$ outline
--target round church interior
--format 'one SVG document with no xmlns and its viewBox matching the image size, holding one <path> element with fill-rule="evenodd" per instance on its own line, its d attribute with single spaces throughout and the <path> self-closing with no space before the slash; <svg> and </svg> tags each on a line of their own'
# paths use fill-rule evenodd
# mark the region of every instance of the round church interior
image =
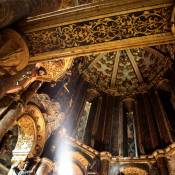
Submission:
<svg viewBox="0 0 175 175">
<path fill-rule="evenodd" d="M 0 4 L 0 175 L 175 175 L 175 4 L 174 0 L 125 0 L 121 1 L 113 0 L 1 0 Z"/>
</svg>

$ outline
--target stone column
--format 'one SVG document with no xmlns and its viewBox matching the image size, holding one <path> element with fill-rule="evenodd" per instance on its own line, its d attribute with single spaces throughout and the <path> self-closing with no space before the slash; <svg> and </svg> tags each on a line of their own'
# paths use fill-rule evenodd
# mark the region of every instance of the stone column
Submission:
<svg viewBox="0 0 175 175">
<path fill-rule="evenodd" d="M 53 172 L 54 166 L 54 165 L 52 161 L 46 158 L 42 158 L 39 166 L 36 172 L 36 175 L 48 175 L 52 170 Z"/>
<path fill-rule="evenodd" d="M 112 157 L 110 153 L 106 152 L 101 152 L 100 158 L 101 160 L 101 166 L 100 175 L 108 175 L 109 173 L 110 161 L 111 157 Z"/>
</svg>

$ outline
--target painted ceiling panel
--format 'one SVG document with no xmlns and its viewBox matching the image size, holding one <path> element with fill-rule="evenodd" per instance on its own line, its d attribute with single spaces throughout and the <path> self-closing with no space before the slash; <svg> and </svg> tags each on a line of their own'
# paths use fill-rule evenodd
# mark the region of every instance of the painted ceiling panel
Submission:
<svg viewBox="0 0 175 175">
<path fill-rule="evenodd" d="M 156 84 L 156 83 L 165 72 L 167 68 L 171 63 L 171 56 L 167 48 L 167 45 L 163 45 L 163 52 L 160 46 L 140 48 L 129 49 L 125 50 L 95 54 L 87 56 L 81 57 L 81 62 L 79 66 L 79 70 L 85 80 L 100 90 L 108 93 L 112 95 L 123 95 L 136 93 L 140 92 L 144 92 L 148 90 Z"/>
</svg>

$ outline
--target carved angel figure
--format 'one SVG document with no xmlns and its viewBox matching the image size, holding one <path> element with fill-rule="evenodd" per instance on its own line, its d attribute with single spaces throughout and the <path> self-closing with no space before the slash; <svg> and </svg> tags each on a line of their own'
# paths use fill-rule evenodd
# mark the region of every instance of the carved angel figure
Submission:
<svg viewBox="0 0 175 175">
<path fill-rule="evenodd" d="M 13 75 L 27 66 L 29 58 L 29 53 L 28 48 L 25 42 L 22 38 L 18 33 L 11 29 L 6 29 L 0 33 L 0 75 L 8 74 Z"/>
</svg>

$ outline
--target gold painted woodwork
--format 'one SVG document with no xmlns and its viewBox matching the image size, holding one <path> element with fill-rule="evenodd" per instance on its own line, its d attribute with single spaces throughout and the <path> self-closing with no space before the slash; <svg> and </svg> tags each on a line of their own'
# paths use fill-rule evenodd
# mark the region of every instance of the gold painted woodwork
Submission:
<svg viewBox="0 0 175 175">
<path fill-rule="evenodd" d="M 18 120 L 17 124 L 18 126 L 18 139 L 14 151 L 13 149 L 13 153 L 12 162 L 14 163 L 22 161 L 24 161 L 31 152 L 33 148 L 34 144 L 36 141 L 36 128 L 34 120 L 28 115 L 24 115 Z"/>
<path fill-rule="evenodd" d="M 124 172 L 124 175 L 147 175 L 149 174 L 145 171 L 139 168 L 133 167 L 125 167 L 127 168 L 123 168 L 120 170 L 123 174 Z"/>
<path fill-rule="evenodd" d="M 68 138 L 70 139 L 70 144 L 75 146 L 81 149 L 83 153 L 84 152 L 86 153 L 90 156 L 93 157 L 100 156 L 101 160 L 106 159 L 110 161 L 110 163 L 114 163 L 118 162 L 123 163 L 121 162 L 128 163 L 126 162 L 135 163 L 155 163 L 157 158 L 160 156 L 168 157 L 171 156 L 175 155 L 175 143 L 170 144 L 169 146 L 163 149 L 159 149 L 153 152 L 152 154 L 148 155 L 141 155 L 138 157 L 132 157 L 134 158 L 128 157 L 116 156 L 112 156 L 112 154 L 108 152 L 99 152 L 89 146 L 86 145 L 72 138 Z"/>
<path fill-rule="evenodd" d="M 171 29 L 171 15 L 173 7 L 173 0 L 161 0 L 140 1 L 134 0 L 130 2 L 124 0 L 121 2 L 115 1 L 109 2 L 105 1 L 64 10 L 61 10 L 33 17 L 28 18 L 25 23 L 21 24 L 20 28 L 27 40 L 30 50 L 31 57 L 30 59 L 30 63 L 61 58 L 73 57 L 92 54 L 92 53 L 96 53 L 140 47 L 150 46 L 174 42 L 175 38 L 172 34 Z M 140 20 L 138 25 L 134 26 L 132 22 L 133 21 L 140 17 L 138 14 L 143 14 L 140 16 L 145 16 L 146 22 Z M 146 31 L 138 31 L 140 27 L 145 25 L 147 29 Z M 120 33 L 112 34 L 116 30 L 120 31 Z M 124 22 L 120 24 L 120 18 Z M 149 21 L 149 14 L 152 15 Z M 157 14 L 155 20 L 153 16 Z M 96 25 L 99 29 L 94 29 Z M 156 20 L 157 17 L 162 18 Z M 116 23 L 115 26 L 110 25 Z M 128 20 L 130 17 L 133 20 Z M 131 15 L 137 15 L 134 17 Z M 163 25 L 163 28 L 159 27 Z"/>
<path fill-rule="evenodd" d="M 54 51 L 46 52 L 39 54 L 30 57 L 29 63 L 33 63 L 38 62 L 49 60 L 54 60 L 58 58 L 66 58 L 80 56 L 90 55 L 94 53 L 110 52 L 111 51 L 128 49 L 140 47 L 141 48 L 148 46 L 158 45 L 163 44 L 172 43 L 175 41 L 175 37 L 173 37 L 171 33 L 167 33 L 165 34 L 160 34 L 149 36 L 140 37 L 136 38 L 132 38 L 119 41 L 114 41 L 106 43 L 99 44 L 88 46 L 82 46 L 74 48 L 68 48 Z"/>
<path fill-rule="evenodd" d="M 108 52 L 93 54 L 86 56 L 78 57 L 83 61 L 79 65 L 79 71 L 85 81 L 89 82 L 92 85 L 97 88 L 97 90 L 105 92 L 114 96 L 122 95 L 126 95 L 138 93 L 143 93 L 148 91 L 160 81 L 162 75 L 169 69 L 172 64 L 172 59 L 168 57 L 169 53 L 165 53 L 161 51 L 165 46 L 166 50 L 169 45 L 163 45 L 162 48 L 151 47 L 137 48 L 133 49 L 121 50 L 122 51 L 117 50 L 113 52 Z"/>
<path fill-rule="evenodd" d="M 74 6 L 76 7 L 60 10 L 59 10 L 48 13 L 35 16 L 29 17 L 23 22 L 19 24 L 20 28 L 27 33 L 39 30 L 42 30 L 55 27 L 57 26 L 61 26 L 69 24 L 97 19 L 101 18 L 108 17 L 115 15 L 119 15 L 128 13 L 133 12 L 152 9 L 161 7 L 165 7 L 169 5 L 172 5 L 174 1 L 172 0 L 150 0 L 146 1 L 144 0 L 132 0 L 128 1 L 128 0 L 119 1 L 113 0 L 106 0 L 102 1 L 99 1 L 95 3 L 85 5 L 81 6 Z"/>
<path fill-rule="evenodd" d="M 86 158 L 81 154 L 77 151 L 72 151 L 71 156 L 73 161 L 74 160 L 81 162 L 81 163 L 84 167 L 86 170 L 90 164 Z"/>
<path fill-rule="evenodd" d="M 46 74 L 41 76 L 42 77 L 38 77 L 38 79 L 40 79 L 44 81 L 56 81 L 65 75 L 66 71 L 71 67 L 73 60 L 73 58 L 67 58 L 65 59 L 61 59 L 54 61 L 41 62 L 40 65 L 42 67 L 45 69 L 47 73 Z"/>
<path fill-rule="evenodd" d="M 31 116 L 35 122 L 36 127 L 37 131 L 36 135 L 37 137 L 35 146 L 33 151 L 32 152 L 33 155 L 35 155 L 39 156 L 42 152 L 42 150 L 44 147 L 45 142 L 46 138 L 46 130 L 45 121 L 43 115 L 40 110 L 37 106 L 32 104 L 28 104 L 26 108 L 26 111 L 25 112 Z"/>
<path fill-rule="evenodd" d="M 13 153 L 12 162 L 15 163 L 22 161 L 26 161 L 25 160 L 27 157 L 30 158 L 34 156 L 40 156 L 45 143 L 46 138 L 46 134 L 45 123 L 44 118 L 41 112 L 37 106 L 32 104 L 28 104 L 26 108 L 24 113 L 21 117 L 17 122 L 17 124 L 19 128 L 18 141 L 17 141 L 15 149 L 14 148 Z"/>
</svg>

